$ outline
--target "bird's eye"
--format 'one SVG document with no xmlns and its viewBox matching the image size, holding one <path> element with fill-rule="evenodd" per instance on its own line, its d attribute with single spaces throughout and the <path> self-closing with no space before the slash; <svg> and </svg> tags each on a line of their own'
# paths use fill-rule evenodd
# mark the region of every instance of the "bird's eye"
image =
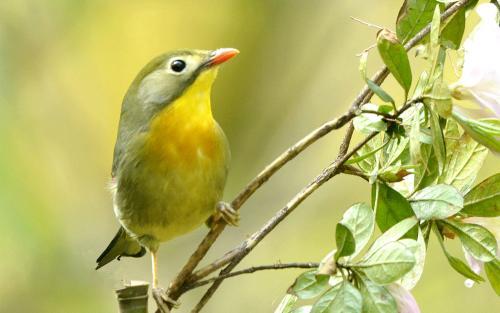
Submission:
<svg viewBox="0 0 500 313">
<path fill-rule="evenodd" d="M 170 66 L 173 71 L 176 72 L 181 72 L 185 69 L 186 65 L 187 64 L 183 61 L 178 59 L 173 61 L 172 61 Z"/>
</svg>

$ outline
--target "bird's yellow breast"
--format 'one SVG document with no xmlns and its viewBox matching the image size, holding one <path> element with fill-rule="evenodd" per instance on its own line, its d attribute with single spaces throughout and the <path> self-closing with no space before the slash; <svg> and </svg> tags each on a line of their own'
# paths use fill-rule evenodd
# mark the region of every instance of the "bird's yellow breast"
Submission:
<svg viewBox="0 0 500 313">
<path fill-rule="evenodd" d="M 201 159 L 209 162 L 221 157 L 221 135 L 212 116 L 210 98 L 211 86 L 216 74 L 216 69 L 202 73 L 182 95 L 162 111 L 152 120 L 146 140 L 145 150 L 147 156 L 159 166 L 186 168 L 199 164 Z"/>
</svg>

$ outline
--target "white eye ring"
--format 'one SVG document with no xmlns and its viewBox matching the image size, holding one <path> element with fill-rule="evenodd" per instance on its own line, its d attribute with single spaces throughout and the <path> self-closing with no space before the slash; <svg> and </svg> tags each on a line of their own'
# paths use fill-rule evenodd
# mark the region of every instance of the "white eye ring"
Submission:
<svg viewBox="0 0 500 313">
<path fill-rule="evenodd" d="M 174 59 L 174 60 L 170 62 L 169 68 L 172 72 L 177 73 L 182 73 L 185 69 L 187 66 L 186 62 L 184 60 L 180 59 Z"/>
</svg>

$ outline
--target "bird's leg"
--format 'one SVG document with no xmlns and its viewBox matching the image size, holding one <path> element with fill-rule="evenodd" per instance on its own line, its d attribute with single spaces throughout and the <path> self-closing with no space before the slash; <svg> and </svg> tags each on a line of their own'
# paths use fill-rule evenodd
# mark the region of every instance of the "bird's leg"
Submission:
<svg viewBox="0 0 500 313">
<path fill-rule="evenodd" d="M 158 286 L 158 270 L 157 255 L 157 251 L 151 251 L 152 269 L 153 280 L 152 285 L 152 294 L 155 301 L 158 307 L 162 313 L 170 313 L 170 310 L 166 304 L 166 303 L 170 303 L 176 308 L 181 304 L 174 300 L 169 297 L 164 289 Z"/>
<path fill-rule="evenodd" d="M 222 201 L 217 204 L 216 209 L 216 220 L 220 218 L 224 219 L 225 222 L 230 225 L 235 226 L 239 226 L 240 216 L 239 212 L 232 208 L 232 207 L 229 203 L 223 202 Z"/>
<path fill-rule="evenodd" d="M 153 289 L 159 288 L 158 287 L 158 278 L 157 259 L 157 251 L 151 251 L 152 270 L 152 274 L 153 280 L 152 285 L 153 283 Z"/>
</svg>

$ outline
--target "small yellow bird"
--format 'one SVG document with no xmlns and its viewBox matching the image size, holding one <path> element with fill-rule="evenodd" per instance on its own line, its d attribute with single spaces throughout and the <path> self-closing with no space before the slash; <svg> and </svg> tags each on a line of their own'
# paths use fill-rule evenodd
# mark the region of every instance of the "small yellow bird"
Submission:
<svg viewBox="0 0 500 313">
<path fill-rule="evenodd" d="M 189 232 L 207 221 L 221 218 L 236 226 L 239 216 L 229 205 L 221 202 L 230 160 L 229 147 L 224 133 L 212 116 L 210 96 L 212 85 L 216 77 L 219 65 L 238 54 L 238 49 L 225 48 L 212 51 L 200 50 L 182 50 L 170 52 L 155 58 L 143 68 L 132 83 L 124 97 L 113 161 L 111 187 L 113 195 L 114 212 L 121 225 L 120 229 L 109 245 L 97 260 L 97 268 L 123 256 L 142 257 L 148 250 L 152 257 L 153 288 L 158 288 L 158 278 L 157 253 L 160 243 Z"/>
</svg>

